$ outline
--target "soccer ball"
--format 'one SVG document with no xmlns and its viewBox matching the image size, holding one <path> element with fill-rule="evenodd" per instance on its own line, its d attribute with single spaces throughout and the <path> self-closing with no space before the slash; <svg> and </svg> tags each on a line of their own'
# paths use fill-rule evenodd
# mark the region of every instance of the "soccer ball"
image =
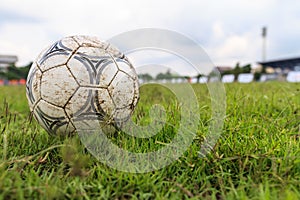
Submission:
<svg viewBox="0 0 300 200">
<path fill-rule="evenodd" d="M 41 52 L 37 59 L 32 65 L 29 72 L 26 85 L 26 93 L 30 109 L 35 118 L 44 129 L 51 134 L 72 135 L 76 130 L 75 122 L 89 120 L 98 121 L 103 124 L 109 124 L 115 126 L 127 121 L 130 117 L 139 99 L 139 87 L 137 75 L 132 65 L 124 54 L 114 47 L 107 43 L 101 41 L 95 37 L 85 36 L 72 36 L 61 39 Z"/>
</svg>

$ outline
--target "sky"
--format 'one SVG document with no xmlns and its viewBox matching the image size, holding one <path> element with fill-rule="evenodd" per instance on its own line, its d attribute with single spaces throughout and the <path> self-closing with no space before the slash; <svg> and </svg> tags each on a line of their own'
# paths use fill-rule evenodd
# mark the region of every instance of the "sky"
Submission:
<svg viewBox="0 0 300 200">
<path fill-rule="evenodd" d="M 103 40 L 108 40 L 112 37 L 124 32 L 142 28 L 153 28 L 166 29 L 178 32 L 190 38 L 199 44 L 208 55 L 214 65 L 223 66 L 234 66 L 238 61 L 242 65 L 250 63 L 254 68 L 256 62 L 262 60 L 262 27 L 267 26 L 267 48 L 266 59 L 270 60 L 300 56 L 300 1 L 290 0 L 283 1 L 275 0 L 224 0 L 220 1 L 212 0 L 174 0 L 170 1 L 156 0 L 87 0 L 83 1 L 59 0 L 44 1 L 40 0 L 1 0 L 0 13 L 0 54 L 11 54 L 19 56 L 18 66 L 24 65 L 35 59 L 44 48 L 63 37 L 73 35 L 94 35 Z"/>
</svg>

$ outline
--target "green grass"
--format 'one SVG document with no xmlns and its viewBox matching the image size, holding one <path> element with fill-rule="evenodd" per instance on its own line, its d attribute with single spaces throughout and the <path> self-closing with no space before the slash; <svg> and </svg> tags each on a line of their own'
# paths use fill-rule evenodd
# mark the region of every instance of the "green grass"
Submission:
<svg viewBox="0 0 300 200">
<path fill-rule="evenodd" d="M 0 87 L 0 199 L 31 199 L 35 198 L 48 199 L 184 199 L 300 199 L 300 84 L 294 84 L 279 82 L 262 83 L 240 84 L 235 83 L 226 85 L 227 101 L 227 110 L 223 132 L 212 152 L 204 158 L 200 158 L 198 154 L 203 137 L 211 117 L 210 110 L 210 105 L 207 88 L 203 85 L 193 85 L 198 97 L 201 115 L 201 122 L 198 128 L 195 140 L 183 156 L 172 164 L 160 170 L 142 174 L 125 173 L 110 168 L 99 162 L 81 145 L 78 137 L 68 138 L 49 136 L 34 120 L 30 120 L 25 91 L 23 86 Z M 168 111 L 167 120 L 172 125 L 164 127 L 158 134 L 149 140 L 137 139 L 121 133 L 110 135 L 110 139 L 116 144 L 132 151 L 143 152 L 160 148 L 173 138 L 176 133 L 179 117 L 177 102 L 172 100 L 172 94 L 166 90 L 155 86 L 141 89 L 141 101 L 137 108 L 138 114 L 134 115 L 134 120 L 141 124 L 147 124 L 150 118 L 148 112 L 152 103 L 160 103 Z"/>
</svg>

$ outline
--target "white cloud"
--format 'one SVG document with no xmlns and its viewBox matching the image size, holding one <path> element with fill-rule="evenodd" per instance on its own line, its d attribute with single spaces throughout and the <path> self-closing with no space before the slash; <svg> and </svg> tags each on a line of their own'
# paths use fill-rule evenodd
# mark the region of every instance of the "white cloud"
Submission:
<svg viewBox="0 0 300 200">
<path fill-rule="evenodd" d="M 217 48 L 216 54 L 217 56 L 228 57 L 240 57 L 246 54 L 247 51 L 249 46 L 248 38 L 242 36 L 234 35 L 229 37 L 228 37 L 221 46 Z"/>
<path fill-rule="evenodd" d="M 213 39 L 215 40 L 222 39 L 226 36 L 225 35 L 222 24 L 220 21 L 218 21 L 214 23 L 212 28 L 213 30 Z"/>
<path fill-rule="evenodd" d="M 1 34 L 0 41 L 1 44 L 0 51 L 1 54 L 17 54 L 20 60 L 19 65 L 24 65 L 33 60 L 39 53 L 42 49 L 49 45 L 49 36 L 47 32 L 47 28 L 42 25 L 38 24 L 26 23 L 15 23 L 11 24 L 4 24 L 0 29 Z"/>
<path fill-rule="evenodd" d="M 218 35 L 214 34 L 214 38 L 211 39 L 219 42 L 213 42 L 208 51 L 209 54 L 213 61 L 216 65 L 233 66 L 238 62 L 242 64 L 251 64 L 254 68 L 257 64 L 255 63 L 261 59 L 262 43 L 262 39 L 259 34 L 255 34 L 255 31 L 251 30 L 242 34 L 233 34 L 227 35 L 223 34 L 223 36 Z M 225 30 L 219 30 L 223 32 Z"/>
</svg>

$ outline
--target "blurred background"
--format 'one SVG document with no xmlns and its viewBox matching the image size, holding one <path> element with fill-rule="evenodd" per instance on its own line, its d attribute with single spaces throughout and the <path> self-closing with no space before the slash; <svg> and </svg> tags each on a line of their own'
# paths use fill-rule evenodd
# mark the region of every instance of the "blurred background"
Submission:
<svg viewBox="0 0 300 200">
<path fill-rule="evenodd" d="M 289 71 L 298 71 L 300 64 L 300 38 L 300 1 L 258 0 L 231 0 L 217 1 L 191 0 L 183 1 L 175 0 L 171 1 L 145 0 L 141 1 L 135 0 L 124 1 L 118 0 L 101 1 L 97 0 L 75 1 L 65 1 L 57 0 L 47 1 L 29 0 L 25 1 L 17 0 L 2 0 L 0 11 L 0 70 L 3 79 L 26 78 L 26 70 L 18 73 L 19 77 L 3 77 L 8 67 L 14 65 L 18 67 L 29 66 L 42 49 L 65 36 L 76 35 L 94 35 L 103 40 L 107 40 L 117 34 L 135 29 L 152 27 L 173 30 L 185 35 L 198 43 L 206 52 L 218 70 L 222 73 L 226 71 L 231 74 L 240 73 L 250 73 L 254 74 L 260 72 L 274 74 L 282 73 L 286 76 Z M 187 68 L 182 67 L 176 71 L 181 76 L 199 80 L 199 75 Z M 270 61 L 284 61 L 284 63 L 279 63 L 279 67 L 271 66 Z M 165 74 L 172 72 L 159 70 L 154 74 L 148 74 L 154 77 L 160 73 Z M 286 60 L 293 63 L 286 72 Z M 262 80 L 260 76 L 256 75 L 256 80 Z M 16 68 L 9 71 L 18 71 Z"/>
</svg>

